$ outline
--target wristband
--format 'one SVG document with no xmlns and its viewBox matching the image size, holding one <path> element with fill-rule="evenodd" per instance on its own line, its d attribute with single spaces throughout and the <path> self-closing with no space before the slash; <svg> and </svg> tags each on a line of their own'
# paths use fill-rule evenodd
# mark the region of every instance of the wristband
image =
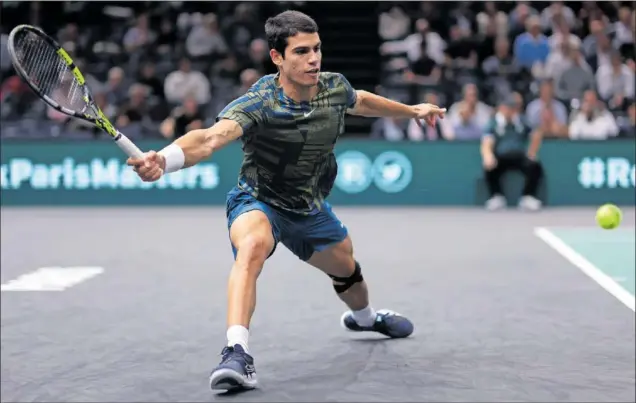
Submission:
<svg viewBox="0 0 636 403">
<path fill-rule="evenodd" d="M 185 155 L 181 147 L 175 144 L 171 144 L 157 153 L 164 157 L 165 161 L 165 167 L 164 172 L 169 173 L 174 172 L 180 170 L 184 166 L 185 162 Z"/>
</svg>

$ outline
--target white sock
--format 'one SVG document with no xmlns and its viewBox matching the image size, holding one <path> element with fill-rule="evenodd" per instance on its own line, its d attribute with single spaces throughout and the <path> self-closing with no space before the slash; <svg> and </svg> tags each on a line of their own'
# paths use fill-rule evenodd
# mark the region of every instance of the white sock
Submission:
<svg viewBox="0 0 636 403">
<path fill-rule="evenodd" d="M 234 325 L 229 327 L 226 334 L 227 338 L 227 345 L 231 347 L 237 344 L 242 346 L 247 353 L 248 351 L 248 346 L 249 330 L 242 326 L 238 325 Z"/>
<path fill-rule="evenodd" d="M 352 311 L 353 318 L 359 325 L 364 327 L 373 325 L 376 318 L 376 312 L 370 305 L 365 308 L 361 310 L 356 311 Z"/>
</svg>

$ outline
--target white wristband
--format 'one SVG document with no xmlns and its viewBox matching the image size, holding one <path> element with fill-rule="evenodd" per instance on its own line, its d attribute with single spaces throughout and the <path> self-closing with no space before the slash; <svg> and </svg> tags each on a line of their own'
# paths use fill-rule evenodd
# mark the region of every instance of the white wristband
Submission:
<svg viewBox="0 0 636 403">
<path fill-rule="evenodd" d="M 174 172 L 180 170 L 184 166 L 185 162 L 185 156 L 182 148 L 175 144 L 171 144 L 157 153 L 161 155 L 165 158 L 165 168 L 164 172 L 169 173 Z"/>
</svg>

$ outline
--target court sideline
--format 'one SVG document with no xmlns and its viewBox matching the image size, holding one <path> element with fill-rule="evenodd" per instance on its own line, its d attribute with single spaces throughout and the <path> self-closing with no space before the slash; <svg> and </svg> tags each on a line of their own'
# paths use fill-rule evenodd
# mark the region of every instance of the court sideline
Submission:
<svg viewBox="0 0 636 403">
<path fill-rule="evenodd" d="M 532 401 L 635 401 L 635 346 L 634 313 L 534 234 L 535 228 L 593 226 L 593 209 L 557 209 L 529 215 L 512 211 L 494 215 L 471 209 L 405 209 L 339 208 L 335 210 L 349 228 L 376 308 L 390 308 L 410 316 L 417 330 L 409 340 L 384 341 L 381 337 L 346 333 L 337 322 L 344 308 L 334 295 L 328 279 L 280 247 L 267 264 L 259 282 L 257 309 L 250 342 L 261 384 L 260 390 L 232 396 L 217 396 L 206 387 L 209 370 L 218 363 L 224 340 L 225 284 L 231 260 L 224 210 L 216 208 L 169 209 L 151 208 L 3 209 L 1 213 L 1 279 L 3 285 L 41 267 L 76 266 L 102 268 L 92 277 L 61 292 L 2 292 L 2 401 L 162 401 Z M 634 224 L 634 209 L 626 211 L 625 224 Z"/>
</svg>

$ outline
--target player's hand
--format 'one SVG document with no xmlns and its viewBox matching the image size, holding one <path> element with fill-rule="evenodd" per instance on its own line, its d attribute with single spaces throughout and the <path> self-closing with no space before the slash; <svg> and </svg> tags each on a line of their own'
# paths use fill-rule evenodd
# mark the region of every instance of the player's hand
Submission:
<svg viewBox="0 0 636 403">
<path fill-rule="evenodd" d="M 151 151 L 144 154 L 143 158 L 129 158 L 127 161 L 127 165 L 132 166 L 133 169 L 144 182 L 153 182 L 158 180 L 163 174 L 165 167 L 165 158 L 154 151 Z"/>
<path fill-rule="evenodd" d="M 437 118 L 443 119 L 445 116 L 446 108 L 441 108 L 435 104 L 424 103 L 414 106 L 416 117 L 416 121 L 421 128 L 423 125 L 422 120 L 430 126 L 434 126 L 436 122 Z"/>
</svg>

